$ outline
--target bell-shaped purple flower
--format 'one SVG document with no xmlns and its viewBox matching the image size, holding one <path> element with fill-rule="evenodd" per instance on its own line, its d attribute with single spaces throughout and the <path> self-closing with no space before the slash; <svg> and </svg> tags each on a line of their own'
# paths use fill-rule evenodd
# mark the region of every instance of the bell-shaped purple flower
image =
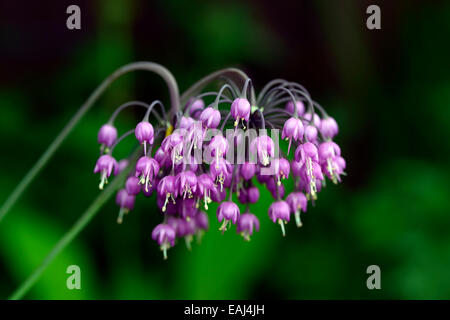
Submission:
<svg viewBox="0 0 450 320">
<path fill-rule="evenodd" d="M 312 143 L 310 142 L 306 142 L 306 143 L 299 145 L 296 150 L 295 155 L 295 160 L 304 164 L 307 159 L 311 159 L 312 161 L 317 162 L 319 161 L 318 154 L 318 150 L 316 146 Z"/>
<path fill-rule="evenodd" d="M 158 196 L 165 199 L 162 208 L 161 207 L 162 212 L 165 212 L 167 207 L 167 203 L 169 202 L 169 198 L 171 198 L 173 203 L 175 203 L 174 194 L 175 196 L 175 188 L 176 182 L 175 184 L 176 179 L 175 176 L 171 175 L 167 175 L 160 180 L 157 186 L 157 188 Z"/>
<path fill-rule="evenodd" d="M 174 229 L 170 226 L 166 224 L 159 224 L 153 229 L 152 234 L 152 239 L 156 241 L 160 246 L 161 250 L 163 251 L 163 255 L 165 260 L 167 259 L 167 251 L 169 248 L 174 246 L 176 234 Z"/>
<path fill-rule="evenodd" d="M 243 178 L 245 180 L 249 180 L 255 175 L 256 169 L 256 165 L 250 162 L 244 162 L 240 167 L 240 174 Z"/>
<path fill-rule="evenodd" d="M 116 140 L 117 138 L 117 129 L 113 126 L 109 124 L 104 124 L 100 129 L 98 133 L 98 143 L 108 148 L 112 146 Z"/>
<path fill-rule="evenodd" d="M 264 166 L 268 165 L 270 162 L 270 157 L 274 157 L 274 150 L 275 148 L 273 140 L 268 136 L 264 135 L 255 138 L 250 145 L 250 150 L 253 154 L 257 154 L 259 162 Z"/>
<path fill-rule="evenodd" d="M 179 123 L 179 128 L 188 129 L 189 129 L 193 126 L 195 121 L 194 119 L 190 117 L 182 116 Z"/>
<path fill-rule="evenodd" d="M 205 109 L 204 109 L 200 115 L 199 119 L 202 123 L 205 128 L 208 128 L 213 129 L 218 127 L 220 123 L 221 119 L 221 116 L 219 110 L 212 108 L 214 107 L 209 107 Z"/>
<path fill-rule="evenodd" d="M 220 191 L 222 191 L 227 175 L 230 174 L 230 167 L 226 160 L 222 158 L 218 158 L 220 159 L 216 162 L 211 163 L 210 168 L 210 173 L 216 183 L 220 184 Z"/>
<path fill-rule="evenodd" d="M 211 203 L 211 193 L 214 189 L 215 188 L 213 179 L 207 174 L 202 174 L 197 177 L 197 195 L 201 198 L 203 198 L 205 211 L 206 210 L 208 210 L 208 204 Z"/>
<path fill-rule="evenodd" d="M 298 116 L 302 116 L 304 114 L 305 108 L 304 104 L 302 101 L 298 100 L 299 101 L 296 101 L 297 114 Z M 292 101 L 288 101 L 286 104 L 285 109 L 287 111 L 293 115 L 294 115 L 295 111 L 294 104 Z"/>
<path fill-rule="evenodd" d="M 254 186 L 250 186 L 252 187 L 241 189 L 239 191 L 238 197 L 239 201 L 243 204 L 250 203 L 255 203 L 259 200 L 260 194 L 259 189 Z"/>
<path fill-rule="evenodd" d="M 211 200 L 218 203 L 222 202 L 226 197 L 227 195 L 227 190 L 222 188 L 222 190 L 219 188 L 215 187 L 212 189 L 211 196 Z"/>
<path fill-rule="evenodd" d="M 118 164 L 116 160 L 111 156 L 107 154 L 100 156 L 96 163 L 94 170 L 94 173 L 100 173 L 100 180 L 99 189 L 102 190 L 104 186 L 104 185 L 108 183 L 108 179 L 106 178 L 110 177 L 111 173 L 114 173 L 114 175 L 118 175 Z"/>
<path fill-rule="evenodd" d="M 215 157 L 216 164 L 218 164 L 220 158 L 224 156 L 228 152 L 229 146 L 228 141 L 221 135 L 215 135 L 211 140 L 208 146 L 209 152 L 210 150 L 211 155 Z"/>
<path fill-rule="evenodd" d="M 192 198 L 194 193 L 196 192 L 197 186 L 197 178 L 194 172 L 190 171 L 184 171 L 179 173 L 176 177 L 175 186 L 175 190 L 176 196 L 181 196 L 184 198 L 189 197 L 187 198 Z"/>
<path fill-rule="evenodd" d="M 129 176 L 131 177 L 128 177 L 125 184 L 125 188 L 128 194 L 132 195 L 136 195 L 140 193 L 141 189 L 141 185 L 139 183 L 140 179 L 134 176 Z"/>
<path fill-rule="evenodd" d="M 318 135 L 318 131 L 316 127 L 311 125 L 306 125 L 305 129 L 305 133 L 304 133 L 306 141 L 313 142 L 317 141 Z"/>
<path fill-rule="evenodd" d="M 235 120 L 234 126 L 236 127 L 238 124 L 240 120 L 245 121 L 249 121 L 251 107 L 250 103 L 247 99 L 243 98 L 237 98 L 232 102 L 231 109 L 231 114 L 236 121 Z"/>
<path fill-rule="evenodd" d="M 274 223 L 278 222 L 280 224 L 282 231 L 283 236 L 285 236 L 285 231 L 284 224 L 286 224 L 290 219 L 290 209 L 288 203 L 285 201 L 280 200 L 280 201 L 273 202 L 269 208 L 268 214 Z"/>
<path fill-rule="evenodd" d="M 153 144 L 154 140 L 154 131 L 153 127 L 151 123 L 147 121 L 143 121 L 139 123 L 138 123 L 135 129 L 135 135 L 138 141 L 142 144 L 146 143 L 151 144 Z"/>
<path fill-rule="evenodd" d="M 314 112 L 313 123 L 316 128 L 320 128 L 321 122 L 321 120 L 318 114 Z M 303 117 L 308 123 L 311 121 L 311 114 L 312 113 L 308 112 L 304 114 Z"/>
<path fill-rule="evenodd" d="M 198 211 L 197 215 L 195 217 L 195 221 L 197 229 L 204 230 L 208 230 L 209 226 L 209 221 L 208 216 L 205 212 L 201 211 Z"/>
<path fill-rule="evenodd" d="M 303 193 L 299 192 L 293 192 L 287 196 L 286 201 L 289 204 L 291 211 L 295 214 L 295 218 L 297 227 L 301 227 L 302 225 L 301 218 L 300 220 L 300 215 L 301 211 L 306 212 L 307 208 L 307 199 L 305 195 Z"/>
<path fill-rule="evenodd" d="M 294 159 L 295 160 L 292 160 L 290 164 L 291 168 L 292 174 L 294 177 L 300 177 L 301 173 L 301 168 L 303 165 L 303 163 Z"/>
<path fill-rule="evenodd" d="M 274 174 L 277 180 L 277 184 L 280 185 L 281 183 L 281 179 L 285 179 L 289 176 L 290 170 L 290 166 L 289 161 L 283 158 L 278 158 L 280 159 L 273 159 L 272 162 L 272 166 L 274 170 Z"/>
<path fill-rule="evenodd" d="M 178 204 L 178 211 L 182 218 L 185 218 L 189 220 L 191 218 L 195 217 L 196 213 L 197 215 L 198 210 L 196 206 L 196 199 L 192 198 L 188 198 L 184 199 L 181 199 L 177 200 Z"/>
<path fill-rule="evenodd" d="M 223 201 L 219 206 L 217 210 L 217 216 L 220 223 L 223 220 L 222 226 L 218 229 L 222 231 L 227 231 L 227 226 L 231 223 L 236 224 L 238 218 L 240 214 L 240 212 L 239 208 L 234 202 L 230 201 Z"/>
<path fill-rule="evenodd" d="M 128 213 L 129 211 L 133 210 L 135 202 L 135 197 L 134 195 L 130 195 L 125 189 L 120 189 L 122 190 L 119 190 L 116 196 L 116 203 L 120 208 L 119 214 L 117 219 L 117 223 L 120 224 L 123 222 L 123 215 Z"/>
<path fill-rule="evenodd" d="M 292 141 L 292 140 L 297 141 L 301 140 L 303 137 L 304 131 L 304 127 L 301 120 L 297 118 L 292 117 L 286 121 L 283 127 L 282 134 L 282 139 L 285 139 L 289 141 L 288 150 L 288 154 L 289 154 Z"/>
<path fill-rule="evenodd" d="M 335 137 L 333 136 L 336 136 L 338 132 L 338 125 L 334 118 L 330 117 L 325 117 L 327 118 L 322 119 L 320 126 L 320 131 L 325 139 L 331 139 Z"/>
<path fill-rule="evenodd" d="M 250 236 L 252 236 L 254 232 L 255 231 L 259 231 L 260 227 L 260 223 L 258 219 L 254 214 L 249 213 L 245 213 L 241 215 L 240 216 L 237 223 L 237 233 L 239 233 L 243 236 L 246 241 L 250 241 Z"/>
<path fill-rule="evenodd" d="M 140 184 L 144 185 L 144 189 L 147 193 L 149 190 L 149 186 L 151 187 L 155 177 L 158 173 L 160 168 L 159 163 L 154 159 L 146 156 L 142 156 L 138 161 L 136 165 L 136 176 L 140 178 Z"/>
<path fill-rule="evenodd" d="M 189 114 L 191 117 L 198 116 L 199 111 L 203 110 L 203 109 L 205 105 L 203 100 L 201 99 L 197 99 L 193 101 L 191 100 L 189 101 L 187 106 L 189 109 Z"/>
</svg>

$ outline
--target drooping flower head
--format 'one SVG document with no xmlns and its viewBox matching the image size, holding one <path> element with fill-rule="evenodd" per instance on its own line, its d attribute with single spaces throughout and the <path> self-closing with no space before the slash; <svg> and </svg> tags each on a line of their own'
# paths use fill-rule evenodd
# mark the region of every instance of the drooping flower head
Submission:
<svg viewBox="0 0 450 320">
<path fill-rule="evenodd" d="M 341 181 L 346 165 L 339 146 L 334 139 L 338 133 L 337 123 L 310 95 L 304 87 L 296 83 L 280 79 L 271 81 L 257 94 L 251 81 L 243 72 L 227 69 L 206 77 L 178 97 L 172 80 L 168 81 L 172 108 L 168 111 L 158 99 L 150 104 L 134 101 L 119 106 L 107 124 L 101 127 L 97 137 L 101 147 L 101 155 L 93 171 L 100 174 L 100 189 L 111 175 L 125 170 L 128 176 L 116 196 L 116 202 L 120 208 L 118 223 L 122 222 L 124 214 L 133 209 L 136 201 L 155 194 L 156 206 L 148 205 L 157 210 L 162 222 L 153 229 L 152 238 L 157 242 L 167 259 L 167 250 L 180 241 L 184 242 L 190 251 L 194 236 L 198 241 L 209 226 L 208 211 L 212 202 L 218 203 L 216 214 L 222 231 L 233 228 L 247 240 L 260 228 L 259 211 L 252 211 L 252 207 L 270 191 L 268 210 L 269 218 L 280 226 L 285 236 L 285 225 L 294 213 L 296 226 L 301 226 L 300 212 L 306 212 L 308 200 L 314 202 L 328 179 L 335 183 Z M 119 137 L 112 122 L 123 108 L 137 106 L 148 108 L 142 121 Z M 118 164 L 112 155 L 117 144 L 133 133 L 141 146 Z M 213 88 L 212 82 L 218 80 L 225 80 L 219 91 L 203 91 L 205 87 Z M 287 148 L 278 142 L 279 137 L 289 142 Z M 245 213 L 240 214 L 240 206 L 245 206 Z M 294 156 L 290 152 L 291 146 L 295 151 Z M 285 183 L 289 178 L 293 183 Z M 141 192 L 145 197 L 138 196 Z M 162 108 L 152 108 L 157 105 Z"/>
</svg>

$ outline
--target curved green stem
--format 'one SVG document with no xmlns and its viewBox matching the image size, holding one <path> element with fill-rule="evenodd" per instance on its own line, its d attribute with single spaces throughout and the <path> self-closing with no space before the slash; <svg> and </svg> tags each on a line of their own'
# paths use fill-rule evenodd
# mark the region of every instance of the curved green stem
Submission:
<svg viewBox="0 0 450 320">
<path fill-rule="evenodd" d="M 182 105 L 185 105 L 190 97 L 195 95 L 211 82 L 216 80 L 222 77 L 227 77 L 231 79 L 235 78 L 240 81 L 241 86 L 244 85 L 245 81 L 250 78 L 241 70 L 236 68 L 225 68 L 227 69 L 222 69 L 212 73 L 208 75 L 201 79 L 184 92 L 180 99 Z M 252 96 L 254 96 L 254 92 L 252 90 Z"/>
<path fill-rule="evenodd" d="M 161 76 L 168 86 L 171 100 L 171 108 L 168 121 L 180 109 L 179 90 L 176 81 L 172 74 L 164 67 L 158 64 L 150 62 L 134 62 L 126 65 L 118 69 L 103 81 L 96 89 L 67 124 L 34 165 L 28 172 L 7 199 L 0 209 L 0 223 L 12 207 L 17 201 L 21 195 L 33 180 L 44 167 L 68 135 L 97 100 L 108 87 L 114 81 L 121 76 L 127 73 L 140 70 L 153 72 Z"/>
</svg>

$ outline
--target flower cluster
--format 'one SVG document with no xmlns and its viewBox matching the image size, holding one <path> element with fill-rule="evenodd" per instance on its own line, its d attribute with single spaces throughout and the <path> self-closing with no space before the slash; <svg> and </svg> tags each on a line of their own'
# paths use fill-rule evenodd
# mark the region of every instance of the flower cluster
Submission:
<svg viewBox="0 0 450 320">
<path fill-rule="evenodd" d="M 156 203 L 162 216 L 162 222 L 154 228 L 151 237 L 158 243 L 166 258 L 168 249 L 174 246 L 177 239 L 184 238 L 189 249 L 194 236 L 201 236 L 209 227 L 207 210 L 212 202 L 219 203 L 216 214 L 222 233 L 234 226 L 247 242 L 253 234 L 260 229 L 260 214 L 251 213 L 251 206 L 260 199 L 260 186 L 265 185 L 275 199 L 267 209 L 269 219 L 280 225 L 284 237 L 285 227 L 293 213 L 297 227 L 302 225 L 300 214 L 306 212 L 308 201 L 314 203 L 318 193 L 325 185 L 325 177 L 334 183 L 340 182 L 346 165 L 338 145 L 333 140 L 338 132 L 338 125 L 300 84 L 282 80 L 275 80 L 268 83 L 257 96 L 249 78 L 243 80 L 241 88 L 232 80 L 225 77 L 225 83 L 218 92 L 193 93 L 175 113 L 166 115 L 163 104 L 157 100 L 151 104 L 139 103 L 129 103 L 118 108 L 109 122 L 101 127 L 97 138 L 101 146 L 101 154 L 93 171 L 100 174 L 100 190 L 106 185 L 111 174 L 116 175 L 129 166 L 130 160 L 116 161 L 112 154 L 115 146 L 125 137 L 134 135 L 141 148 L 141 155 L 131 170 L 122 189 L 117 192 L 116 202 L 120 209 L 117 222 L 122 223 L 124 215 L 133 210 L 136 197 L 142 193 L 145 197 L 156 194 Z M 113 123 L 119 111 L 134 105 L 143 106 L 146 110 L 144 118 L 131 130 L 119 137 Z M 294 179 L 294 188 L 288 195 L 284 185 L 287 178 Z M 278 130 L 281 132 L 282 145 L 278 140 Z M 155 110 L 158 104 L 162 110 Z"/>
</svg>

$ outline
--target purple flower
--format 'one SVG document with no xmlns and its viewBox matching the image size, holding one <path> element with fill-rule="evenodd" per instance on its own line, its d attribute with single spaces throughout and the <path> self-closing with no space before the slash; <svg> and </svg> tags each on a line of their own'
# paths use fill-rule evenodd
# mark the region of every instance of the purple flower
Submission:
<svg viewBox="0 0 450 320">
<path fill-rule="evenodd" d="M 269 213 L 268 211 L 269 216 L 275 224 L 277 222 L 280 224 L 282 231 L 283 236 L 285 236 L 285 231 L 284 224 L 286 224 L 290 219 L 290 209 L 288 203 L 285 201 L 277 201 L 273 203 L 272 203 L 270 207 L 269 208 Z"/>
<path fill-rule="evenodd" d="M 144 185 L 145 187 L 144 189 L 147 193 L 149 190 L 149 185 L 151 188 L 153 180 L 158 173 L 160 168 L 158 162 L 154 159 L 146 156 L 142 156 L 138 161 L 136 165 L 136 176 L 140 177 L 140 181 L 139 183 Z"/>
<path fill-rule="evenodd" d="M 141 189 L 141 185 L 139 183 L 140 179 L 134 176 L 130 176 L 126 181 L 125 186 L 125 188 L 128 194 L 132 195 L 136 195 L 140 193 Z"/>
<path fill-rule="evenodd" d="M 191 99 L 188 104 L 189 110 L 189 114 L 192 118 L 197 112 L 198 111 L 203 110 L 203 109 L 205 105 L 203 100 L 201 99 L 197 99 L 192 102 L 192 99 Z"/>
<path fill-rule="evenodd" d="M 200 115 L 199 119 L 202 123 L 205 128 L 208 128 L 213 129 L 218 127 L 220 123 L 221 119 L 220 111 L 211 107 L 207 107 L 209 108 L 204 109 Z"/>
<path fill-rule="evenodd" d="M 99 189 L 102 190 L 104 186 L 105 182 L 107 185 L 108 181 L 107 178 L 110 177 L 111 173 L 114 172 L 114 176 L 118 174 L 118 169 L 119 169 L 117 161 L 111 156 L 107 154 L 101 156 L 100 157 L 97 161 L 94 169 L 94 173 L 100 173 L 101 175 L 101 180 L 99 185 Z"/>
<path fill-rule="evenodd" d="M 197 229 L 204 230 L 208 230 L 209 226 L 209 221 L 208 217 L 206 213 L 202 211 L 199 211 L 195 217 L 195 222 Z"/>
<path fill-rule="evenodd" d="M 239 208 L 234 202 L 230 201 L 223 201 L 219 206 L 217 210 L 217 215 L 219 222 L 223 222 L 222 226 L 218 229 L 222 231 L 227 231 L 227 227 L 231 222 L 235 225 L 240 214 L 240 212 Z"/>
<path fill-rule="evenodd" d="M 322 134 L 325 139 L 331 139 L 335 137 L 333 136 L 336 136 L 338 132 L 338 126 L 336 121 L 331 117 L 327 117 L 323 119 L 322 120 L 320 126 L 320 130 Z"/>
<path fill-rule="evenodd" d="M 182 116 L 179 124 L 179 128 L 189 129 L 193 126 L 195 121 L 194 119 L 190 117 Z"/>
<path fill-rule="evenodd" d="M 153 144 L 154 140 L 154 130 L 152 124 L 147 121 L 143 121 L 139 123 L 138 124 L 135 129 L 135 135 L 138 141 L 142 144 L 146 143 L 151 144 Z"/>
<path fill-rule="evenodd" d="M 197 195 L 201 198 L 203 198 L 205 211 L 206 210 L 208 210 L 208 205 L 211 201 L 211 191 L 213 191 L 215 187 L 214 186 L 214 182 L 212 178 L 207 174 L 201 174 L 201 175 L 197 177 Z"/>
<path fill-rule="evenodd" d="M 222 189 L 215 187 L 212 190 L 211 196 L 211 200 L 218 203 L 222 202 L 226 197 L 227 195 L 227 191 L 226 189 Z"/>
<path fill-rule="evenodd" d="M 220 158 L 226 154 L 229 148 L 229 145 L 227 140 L 221 135 L 217 135 L 212 138 L 210 143 L 208 147 L 211 152 L 211 155 L 215 157 L 216 161 L 216 164 L 218 164 Z"/>
<path fill-rule="evenodd" d="M 306 143 L 299 145 L 296 150 L 295 155 L 295 160 L 299 162 L 304 163 L 308 158 L 312 159 L 312 161 L 318 162 L 318 151 L 316 146 L 310 142 L 306 142 Z"/>
<path fill-rule="evenodd" d="M 250 236 L 252 236 L 254 231 L 259 231 L 260 225 L 258 218 L 253 214 L 249 213 L 245 213 L 241 215 L 240 214 L 237 225 L 237 233 L 241 233 L 241 234 L 244 238 L 246 241 L 250 241 Z"/>
<path fill-rule="evenodd" d="M 113 126 L 109 124 L 104 124 L 100 129 L 98 133 L 98 143 L 107 147 L 108 148 L 112 146 L 116 140 L 117 138 L 117 129 Z"/>
<path fill-rule="evenodd" d="M 175 186 L 175 190 L 176 196 L 180 195 L 184 198 L 189 197 L 187 198 L 192 198 L 193 194 L 196 191 L 197 187 L 197 178 L 194 172 L 190 171 L 184 171 L 179 173 L 176 177 Z"/>
<path fill-rule="evenodd" d="M 317 113 L 314 113 L 313 122 L 313 123 L 316 128 L 320 128 L 321 122 L 321 120 Z M 311 114 L 312 113 L 308 112 L 303 115 L 303 117 L 306 121 L 307 120 L 308 124 L 311 120 Z"/>
<path fill-rule="evenodd" d="M 128 213 L 131 210 L 133 210 L 135 201 L 135 197 L 134 195 L 130 195 L 125 189 L 120 189 L 122 190 L 119 190 L 116 196 L 116 203 L 120 208 L 119 215 L 117 219 L 117 224 L 121 224 L 123 220 L 123 215 Z"/>
<path fill-rule="evenodd" d="M 301 101 L 296 101 L 297 115 L 300 116 L 304 114 L 305 108 L 304 103 Z M 290 101 L 286 103 L 285 110 L 294 115 L 295 110 L 294 105 L 292 101 Z"/>
<path fill-rule="evenodd" d="M 291 117 L 291 118 L 286 121 L 283 127 L 282 135 L 282 139 L 285 139 L 289 141 L 288 152 L 289 155 L 292 140 L 297 141 L 301 140 L 303 136 L 304 132 L 304 127 L 301 120 L 300 119 Z"/>
<path fill-rule="evenodd" d="M 167 205 L 169 198 L 171 198 L 173 203 L 175 203 L 174 195 L 175 193 L 175 180 L 176 180 L 175 176 L 169 175 L 164 177 L 158 182 L 157 188 L 158 196 L 162 198 L 165 198 L 165 201 L 161 209 L 163 213 L 164 212 L 166 211 Z"/>
<path fill-rule="evenodd" d="M 279 158 L 281 159 L 276 159 L 272 160 L 272 165 L 274 169 L 276 180 L 277 178 L 277 184 L 280 185 L 281 183 L 281 179 L 285 179 L 289 176 L 290 170 L 290 166 L 289 161 L 283 158 Z"/>
<path fill-rule="evenodd" d="M 178 203 L 179 215 L 180 213 L 181 217 L 189 219 L 193 217 L 197 214 L 198 210 L 196 207 L 196 200 L 193 198 L 188 198 L 184 199 L 181 199 L 177 201 Z"/>
<path fill-rule="evenodd" d="M 241 189 L 239 192 L 238 197 L 239 201 L 243 204 L 250 203 L 256 203 L 259 199 L 260 194 L 258 188 L 254 186 L 253 186 L 246 189 Z"/>
<path fill-rule="evenodd" d="M 292 159 L 290 166 L 291 164 L 292 175 L 295 177 L 300 177 L 301 173 L 301 168 L 303 165 L 303 163 L 294 159 L 293 161 Z"/>
<path fill-rule="evenodd" d="M 293 192 L 287 196 L 286 201 L 288 203 L 291 210 L 295 215 L 295 218 L 297 227 L 301 227 L 302 223 L 300 219 L 300 213 L 301 211 L 306 212 L 307 208 L 307 199 L 305 195 L 303 193 L 299 192 Z"/>
<path fill-rule="evenodd" d="M 306 125 L 305 129 L 305 133 L 304 134 L 307 141 L 314 142 L 317 140 L 318 136 L 318 131 L 316 127 L 311 125 Z"/>
<path fill-rule="evenodd" d="M 276 183 L 272 176 L 270 176 L 270 180 L 269 178 L 265 183 L 267 188 L 271 193 L 274 199 L 276 199 L 280 198 L 280 199 L 284 198 L 285 192 L 284 186 L 285 185 Z"/>
<path fill-rule="evenodd" d="M 240 166 L 240 174 L 244 179 L 245 180 L 249 180 L 255 175 L 256 169 L 256 165 L 252 163 L 248 162 L 246 162 Z"/>
<path fill-rule="evenodd" d="M 269 137 L 264 135 L 265 136 L 260 136 L 255 138 L 250 145 L 250 150 L 253 154 L 257 154 L 259 162 L 264 166 L 268 165 L 270 162 L 270 157 L 274 157 L 274 150 L 275 148 L 273 140 Z"/>
<path fill-rule="evenodd" d="M 341 151 L 340 148 L 335 142 L 331 141 L 326 141 L 328 142 L 324 142 L 319 145 L 318 154 L 321 161 L 324 161 L 329 158 L 333 158 L 341 155 Z"/>
<path fill-rule="evenodd" d="M 163 252 L 164 259 L 167 259 L 167 251 L 169 248 L 174 246 L 175 242 L 175 230 L 170 226 L 166 224 L 159 224 L 153 229 L 152 234 L 152 239 L 156 241 L 160 246 L 160 247 Z"/>
<path fill-rule="evenodd" d="M 226 176 L 230 173 L 230 167 L 226 160 L 222 158 L 218 158 L 220 159 L 216 162 L 211 163 L 210 168 L 210 173 L 214 180 L 215 181 L 220 184 L 220 190 L 222 191 Z"/>
<path fill-rule="evenodd" d="M 231 109 L 231 114 L 235 119 L 236 120 L 234 124 L 235 128 L 237 126 L 240 120 L 249 122 L 250 112 L 251 106 L 249 101 L 247 99 L 243 98 L 237 98 L 232 102 Z"/>
</svg>

